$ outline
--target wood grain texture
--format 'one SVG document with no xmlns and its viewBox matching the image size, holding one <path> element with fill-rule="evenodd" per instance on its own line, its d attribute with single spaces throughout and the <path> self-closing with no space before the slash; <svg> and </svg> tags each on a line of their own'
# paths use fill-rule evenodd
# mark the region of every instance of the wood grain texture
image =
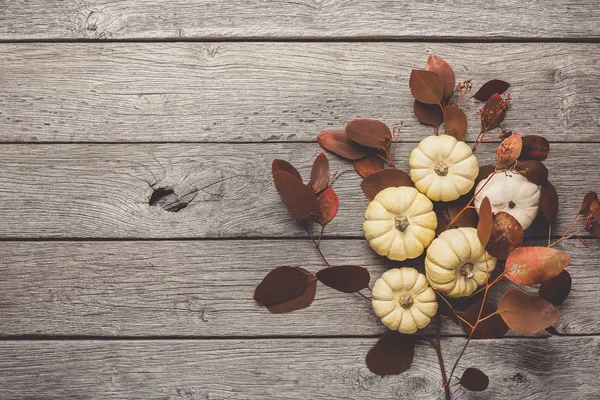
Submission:
<svg viewBox="0 0 600 400">
<path fill-rule="evenodd" d="M 278 336 L 344 336 L 377 335 L 387 331 L 372 313 L 370 304 L 357 295 L 340 293 L 322 285 L 318 286 L 316 299 L 309 308 L 286 314 L 273 315 L 253 301 L 254 289 L 269 271 L 278 265 L 299 265 L 313 272 L 325 267 L 309 241 L 288 240 L 232 241 L 83 242 L 0 242 L 0 336 L 67 336 L 148 337 L 185 336 L 189 337 Z M 573 258 L 569 270 L 573 279 L 573 290 L 564 304 L 559 307 L 561 317 L 555 328 L 559 334 L 600 334 L 600 313 L 596 302 L 600 294 L 600 270 L 597 259 L 600 240 L 586 240 L 587 248 L 581 248 L 573 239 L 560 246 Z M 362 265 L 371 272 L 371 285 L 389 268 L 399 265 L 375 254 L 364 240 L 324 240 L 322 248 L 332 264 Z M 497 304 L 503 293 L 515 286 L 506 281 L 491 289 L 490 299 Z M 463 331 L 448 320 L 443 320 L 444 335 L 464 335 Z M 436 333 L 433 325 L 426 329 L 427 335 Z M 416 265 L 409 261 L 401 265 Z"/>
<path fill-rule="evenodd" d="M 216 400 L 235 399 L 253 400 L 274 399 L 290 400 L 317 399 L 395 400 L 400 399 L 438 400 L 442 394 L 440 374 L 434 350 L 417 345 L 413 366 L 408 372 L 392 376 L 373 375 L 365 366 L 364 357 L 376 339 L 345 339 L 314 339 L 298 341 L 274 339 L 257 340 L 103 341 L 48 341 L 0 342 L 0 397 L 14 400 L 38 398 L 51 399 L 212 399 Z M 490 386 L 486 391 L 478 393 L 456 393 L 462 399 L 501 399 L 505 400 L 542 399 L 554 400 L 571 399 L 591 400 L 600 397 L 600 388 L 597 384 L 597 361 L 600 354 L 600 339 L 596 337 L 552 338 L 546 339 L 474 341 L 468 349 L 468 359 L 456 371 L 460 375 L 465 367 L 475 365 L 490 376 Z M 463 342 L 463 338 L 444 339 L 443 346 L 446 359 L 453 361 Z"/>
<path fill-rule="evenodd" d="M 387 0 L 351 1 L 335 0 L 331 1 L 309 0 L 290 1 L 278 0 L 265 1 L 253 0 L 243 2 L 210 0 L 195 1 L 185 0 L 170 1 L 168 7 L 156 0 L 133 0 L 114 2 L 103 0 L 69 1 L 49 0 L 35 0 L 26 2 L 5 1 L 0 4 L 0 40 L 79 39 L 202 39 L 229 38 L 239 39 L 256 38 L 365 38 L 369 39 L 388 38 L 471 38 L 482 39 L 505 38 L 599 38 L 600 14 L 594 1 L 537 0 L 526 2 L 511 0 L 501 2 L 471 1 L 466 0 L 435 2 L 391 1 Z"/>
<path fill-rule="evenodd" d="M 504 79 L 512 84 L 513 105 L 505 120 L 507 127 L 524 134 L 542 134 L 552 141 L 599 141 L 600 44 L 542 43 L 224 43 L 0 43 L 0 141 L 21 142 L 51 141 L 70 142 L 84 141 L 103 142 L 227 142 L 314 141 L 318 132 L 325 129 L 342 129 L 349 120 L 361 116 L 381 119 L 391 126 L 404 120 L 403 140 L 417 141 L 432 132 L 431 128 L 420 124 L 413 115 L 413 99 L 408 86 L 411 68 L 423 68 L 429 53 L 441 54 L 454 66 L 458 80 L 472 79 L 476 89 L 489 79 Z M 483 105 L 472 99 L 466 107 L 470 125 L 468 139 L 473 141 L 481 124 L 476 118 L 476 110 Z"/>
<path fill-rule="evenodd" d="M 305 226 L 288 214 L 272 182 L 271 163 L 274 158 L 289 160 L 307 179 L 314 158 L 321 150 L 317 144 L 278 143 L 274 144 L 226 144 L 36 145 L 0 145 L 0 214 L 3 218 L 0 228 L 0 238 L 223 238 L 246 237 L 306 237 Z M 584 195 L 590 190 L 598 190 L 596 162 L 600 144 L 563 144 L 553 146 L 547 162 L 551 180 L 557 188 L 560 200 L 560 210 L 554 233 L 562 233 L 579 209 Z M 362 237 L 363 214 L 368 203 L 360 188 L 361 178 L 355 173 L 351 164 L 332 155 L 330 159 L 332 175 L 340 175 L 334 186 L 340 198 L 340 206 L 337 217 L 327 226 L 326 235 Z M 481 164 L 496 162 L 493 154 L 494 144 L 487 144 L 476 149 Z M 415 145 L 402 143 L 398 146 L 397 165 L 406 171 L 408 155 Z M 173 190 L 175 194 L 151 205 L 155 191 Z M 178 212 L 165 211 L 177 202 L 190 203 Z M 580 173 L 583 167 L 588 173 Z"/>
</svg>

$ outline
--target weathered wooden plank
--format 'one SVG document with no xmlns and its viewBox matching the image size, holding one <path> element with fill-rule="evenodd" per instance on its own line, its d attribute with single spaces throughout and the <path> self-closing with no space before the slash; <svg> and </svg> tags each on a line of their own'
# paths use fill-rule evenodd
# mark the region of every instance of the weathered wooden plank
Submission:
<svg viewBox="0 0 600 400">
<path fill-rule="evenodd" d="M 539 1 L 521 2 L 514 0 L 492 3 L 481 0 L 469 1 L 464 0 L 435 3 L 386 1 L 382 0 L 358 1 L 318 1 L 304 0 L 292 2 L 279 0 L 266 2 L 255 0 L 243 2 L 205 0 L 201 1 L 179 0 L 171 1 L 168 8 L 158 1 L 134 0 L 115 2 L 104 0 L 76 1 L 36 0 L 24 3 L 7 1 L 0 4 L 0 40 L 79 39 L 128 39 L 287 38 L 475 38 L 480 39 L 503 38 L 598 38 L 600 17 L 595 2 L 591 0 L 577 1 Z"/>
<path fill-rule="evenodd" d="M 361 339 L 259 340 L 103 341 L 48 341 L 0 342 L 0 397 L 17 400 L 43 397 L 47 399 L 257 399 L 365 399 L 369 400 L 424 399 L 441 399 L 441 379 L 435 352 L 424 346 L 417 346 L 414 363 L 409 371 L 396 376 L 380 376 L 372 374 L 365 366 L 364 357 L 376 339 Z M 457 371 L 459 375 L 467 366 L 477 366 L 490 377 L 490 387 L 482 393 L 456 393 L 462 399 L 598 399 L 600 390 L 597 384 L 597 367 L 600 345 L 599 337 L 553 338 L 546 339 L 473 341 Z M 447 360 L 453 360 L 464 342 L 461 338 L 444 339 L 443 347 Z"/>
<path fill-rule="evenodd" d="M 387 331 L 373 314 L 369 303 L 357 295 L 343 294 L 319 284 L 315 301 L 309 308 L 284 315 L 273 315 L 253 301 L 253 293 L 256 286 L 271 269 L 279 265 L 299 265 L 312 271 L 323 269 L 323 263 L 309 241 L 233 241 L 84 242 L 0 242 L 1 261 L 0 267 L 0 336 L 56 335 L 77 336 L 227 336 L 313 336 L 376 335 Z M 587 240 L 587 248 L 580 248 L 573 239 L 560 247 L 571 255 L 573 261 L 569 269 L 573 279 L 573 290 L 566 302 L 560 306 L 561 318 L 554 328 L 561 334 L 600 334 L 600 313 L 598 306 L 600 271 L 597 258 L 600 247 L 600 240 Z M 386 269 L 400 265 L 376 255 L 364 240 L 323 240 L 323 250 L 332 264 L 351 264 L 364 266 L 371 271 L 371 285 Z M 496 302 L 511 285 L 506 281 L 490 292 L 491 301 Z M 444 335 L 463 335 L 462 330 L 449 321 L 444 321 Z M 433 326 L 426 333 L 434 334 Z"/>
<path fill-rule="evenodd" d="M 0 145 L 0 214 L 3 218 L 0 228 L 0 238 L 201 238 L 306 236 L 305 227 L 288 214 L 272 183 L 271 164 L 273 158 L 289 159 L 307 178 L 314 158 L 320 151 L 318 144 L 229 144 L 35 145 Z M 590 190 L 598 190 L 596 162 L 600 144 L 562 144 L 553 146 L 547 163 L 552 181 L 557 187 L 561 205 L 555 233 L 561 233 L 579 210 L 582 198 Z M 360 190 L 360 177 L 354 172 L 351 164 L 331 155 L 332 174 L 342 174 L 334 185 L 340 199 L 339 215 L 329 224 L 326 231 L 328 235 L 362 237 L 363 214 L 368 202 Z M 407 169 L 408 154 L 415 144 L 399 144 L 398 167 Z M 482 164 L 493 161 L 493 143 L 478 147 L 477 153 Z M 189 203 L 186 208 L 171 212 L 182 207 L 182 203 Z M 176 194 L 167 195 L 170 188 Z"/>
<path fill-rule="evenodd" d="M 476 88 L 488 79 L 499 78 L 512 82 L 513 109 L 507 114 L 506 125 L 515 131 L 544 135 L 553 141 L 600 141 L 598 107 L 600 100 L 600 44 L 548 43 L 425 43 L 104 43 L 0 44 L 0 141 L 110 141 L 170 141 L 213 142 L 314 141 L 317 133 L 323 129 L 342 128 L 347 121 L 360 116 L 380 118 L 391 126 L 405 120 L 404 140 L 417 141 L 432 130 L 417 122 L 413 115 L 413 100 L 408 85 L 411 68 L 423 68 L 429 52 L 434 52 L 448 59 L 455 69 L 459 80 L 472 78 Z M 475 113 L 482 103 L 468 102 L 467 111 L 470 118 L 470 139 L 479 132 Z"/>
</svg>

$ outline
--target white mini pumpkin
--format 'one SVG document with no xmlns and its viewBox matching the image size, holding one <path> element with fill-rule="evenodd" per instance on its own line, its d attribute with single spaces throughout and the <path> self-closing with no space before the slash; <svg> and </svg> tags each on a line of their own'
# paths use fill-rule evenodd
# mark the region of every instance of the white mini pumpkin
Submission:
<svg viewBox="0 0 600 400">
<path fill-rule="evenodd" d="M 425 248 L 432 242 L 436 233 L 437 221 L 432 202 L 425 196 L 412 187 L 390 187 L 379 192 L 367 207 L 363 229 L 365 237 L 373 249 L 380 255 L 399 261 L 417 257 L 423 253 Z"/>
<path fill-rule="evenodd" d="M 452 298 L 462 297 L 471 295 L 478 287 L 484 284 L 496 265 L 497 259 L 490 255 L 484 248 L 479 239 L 475 228 L 464 227 L 444 231 L 433 241 L 427 251 L 425 262 L 425 269 L 427 278 L 432 288 Z"/>
<path fill-rule="evenodd" d="M 506 212 L 513 216 L 521 225 L 523 229 L 527 229 L 531 224 L 535 218 L 538 212 L 540 195 L 540 190 L 538 186 L 530 181 L 522 175 L 513 173 L 506 171 L 502 171 L 494 174 L 486 185 L 487 178 L 481 181 L 477 186 L 475 190 L 476 196 L 474 204 L 478 212 L 482 201 L 487 196 L 494 213 L 502 211 Z"/>
<path fill-rule="evenodd" d="M 466 143 L 448 135 L 437 136 L 433 135 L 422 140 L 417 147 L 411 153 L 409 158 L 410 176 L 418 190 L 434 201 L 452 201 L 469 192 L 473 186 L 479 170 L 478 160 L 473 154 L 471 149 Z"/>
<path fill-rule="evenodd" d="M 402 333 L 411 334 L 428 325 L 437 311 L 438 305 L 436 301 L 436 295 L 429 285 L 426 277 L 415 269 L 410 267 L 389 269 L 374 283 L 372 305 L 375 313 L 381 320 L 383 324 L 391 330 L 396 330 Z"/>
</svg>

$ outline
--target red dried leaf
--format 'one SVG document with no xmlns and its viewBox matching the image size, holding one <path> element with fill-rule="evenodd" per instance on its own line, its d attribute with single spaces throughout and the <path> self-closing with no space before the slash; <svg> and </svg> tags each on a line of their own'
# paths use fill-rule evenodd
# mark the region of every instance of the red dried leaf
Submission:
<svg viewBox="0 0 600 400">
<path fill-rule="evenodd" d="M 482 124 L 481 133 L 494 129 L 499 126 L 502 121 L 504 120 L 506 112 L 506 103 L 499 94 L 495 94 L 491 96 L 483 108 L 481 112 L 480 118 Z"/>
<path fill-rule="evenodd" d="M 488 101 L 491 96 L 495 94 L 499 95 L 505 92 L 510 86 L 510 84 L 504 81 L 495 79 L 487 82 L 477 91 L 473 97 L 480 101 Z"/>
<path fill-rule="evenodd" d="M 445 133 L 449 135 L 454 137 L 459 140 L 464 141 L 467 133 L 467 116 L 461 108 L 454 106 L 448 106 L 445 110 L 445 114 L 444 123 Z"/>
<path fill-rule="evenodd" d="M 452 95 L 456 83 L 454 71 L 446 61 L 442 58 L 436 55 L 430 55 L 427 61 L 425 69 L 432 72 L 437 74 L 441 79 L 443 83 L 443 99 L 448 99 Z"/>
<path fill-rule="evenodd" d="M 339 200 L 337 194 L 331 187 L 327 187 L 317 198 L 318 208 L 314 216 L 314 221 L 324 226 L 332 220 L 335 216 L 338 210 L 339 204 Z"/>
<path fill-rule="evenodd" d="M 369 200 L 373 200 L 376 195 L 382 190 L 389 187 L 394 187 L 407 186 L 414 187 L 414 184 L 407 173 L 401 170 L 392 168 L 393 169 L 385 169 L 374 173 L 370 175 L 361 182 L 361 187 L 365 195 Z"/>
<path fill-rule="evenodd" d="M 493 217 L 491 204 L 487 196 L 482 201 L 479 210 L 479 221 L 477 227 L 477 231 L 478 237 L 483 246 L 486 247 L 490 239 L 492 231 L 493 221 Z"/>
<path fill-rule="evenodd" d="M 359 145 L 348 138 L 344 130 L 326 130 L 319 133 L 317 137 L 317 141 L 321 147 L 338 155 L 344 158 L 352 160 L 361 159 L 369 154 L 372 150 Z"/>
<path fill-rule="evenodd" d="M 288 211 L 295 217 L 301 219 L 310 220 L 312 215 L 317 209 L 317 197 L 311 188 L 299 181 L 292 175 L 284 171 L 278 171 L 273 174 L 276 187 Z"/>
<path fill-rule="evenodd" d="M 539 291 L 539 296 L 548 301 L 555 306 L 558 306 L 564 302 L 570 293 L 572 281 L 570 274 L 567 270 L 563 270 L 560 274 L 552 279 L 541 284 Z"/>
<path fill-rule="evenodd" d="M 467 368 L 463 373 L 462 377 L 460 378 L 460 382 L 461 386 L 470 391 L 478 392 L 485 391 L 489 385 L 489 379 L 487 375 L 478 369 L 474 368 Z"/>
<path fill-rule="evenodd" d="M 498 307 L 498 311 L 510 329 L 520 334 L 536 334 L 547 328 L 557 322 L 559 318 L 559 312 L 552 304 L 538 296 L 528 294 L 519 290 L 515 289 L 507 292 L 502 298 Z"/>
<path fill-rule="evenodd" d="M 315 274 L 318 280 L 325 285 L 341 292 L 348 293 L 356 292 L 368 287 L 370 280 L 370 275 L 367 269 L 359 266 L 349 265 L 343 265 L 341 266 L 334 266 L 320 270 Z"/>
<path fill-rule="evenodd" d="M 522 136 L 523 146 L 521 153 L 518 160 L 536 160 L 541 161 L 545 159 L 548 155 L 549 151 L 549 144 L 548 140 L 541 136 L 535 135 L 525 135 L 527 136 Z"/>
<path fill-rule="evenodd" d="M 372 154 L 362 159 L 353 161 L 354 168 L 358 172 L 361 177 L 365 178 L 374 173 L 381 170 L 385 169 L 384 160 L 376 154 Z"/>
<path fill-rule="evenodd" d="M 413 69 L 410 77 L 409 84 L 411 92 L 416 99 L 421 102 L 427 104 L 438 104 L 442 99 L 444 91 L 444 86 L 441 77 L 433 72 Z"/>
<path fill-rule="evenodd" d="M 275 172 L 282 171 L 287 172 L 296 178 L 301 182 L 302 182 L 302 178 L 300 174 L 295 167 L 294 167 L 289 163 L 287 161 L 278 159 L 274 159 L 272 165 L 272 173 L 275 174 Z"/>
<path fill-rule="evenodd" d="M 396 331 L 391 331 L 384 334 L 369 351 L 366 357 L 366 363 L 370 371 L 376 374 L 382 375 L 395 374 L 408 370 L 411 366 L 414 355 L 414 349 L 415 345 L 413 336 L 401 334 Z"/>
<path fill-rule="evenodd" d="M 493 217 L 492 232 L 486 248 L 492 256 L 501 259 L 506 259 L 511 252 L 523 244 L 524 234 L 522 227 L 518 221 L 511 215 L 505 212 L 498 212 Z"/>
<path fill-rule="evenodd" d="M 521 152 L 522 148 L 522 139 L 520 134 L 515 133 L 510 136 L 502 141 L 499 145 L 495 152 L 497 159 L 497 163 L 498 167 L 504 167 L 513 164 L 518 158 Z"/>
<path fill-rule="evenodd" d="M 500 315 L 497 314 L 479 323 L 473 333 L 472 337 L 479 339 L 503 338 L 508 330 L 508 327 Z M 464 311 L 460 313 L 461 317 L 467 321 L 472 325 L 475 325 L 481 308 L 481 301 L 471 305 Z M 485 301 L 480 320 L 493 314 L 497 311 L 497 307 L 490 302 Z M 462 323 L 463 330 L 468 334 L 471 332 L 471 328 L 467 324 Z"/>
<path fill-rule="evenodd" d="M 555 220 L 558 210 L 558 195 L 554 186 L 550 182 L 546 182 L 546 184 L 541 187 L 540 196 L 540 200 L 539 202 L 542 213 L 548 222 L 551 223 Z"/>
<path fill-rule="evenodd" d="M 313 189 L 315 193 L 319 193 L 327 187 L 329 180 L 329 176 L 330 172 L 328 159 L 324 153 L 320 153 L 315 160 L 312 167 L 310 180 L 309 184 Z"/>
<path fill-rule="evenodd" d="M 421 122 L 427 125 L 433 126 L 437 128 L 444 120 L 444 116 L 443 112 L 438 104 L 426 104 L 415 100 L 414 105 L 414 113 L 417 119 Z"/>
<path fill-rule="evenodd" d="M 283 303 L 295 299 L 303 294 L 306 289 L 309 276 L 304 270 L 289 266 L 283 266 L 276 268 L 268 273 L 262 281 L 257 287 L 254 294 L 255 301 L 261 304 L 268 305 Z"/>
<path fill-rule="evenodd" d="M 391 132 L 388 126 L 380 121 L 372 119 L 361 118 L 350 121 L 345 128 L 346 136 L 353 141 L 363 146 L 378 149 L 384 149 L 388 147 L 391 142 Z"/>
<path fill-rule="evenodd" d="M 308 277 L 305 290 L 300 296 L 294 299 L 281 303 L 267 306 L 267 310 L 274 314 L 281 313 L 286 313 L 308 307 L 314 300 L 316 293 L 317 281 L 316 277 L 308 271 L 300 267 L 293 267 L 305 273 Z"/>
<path fill-rule="evenodd" d="M 531 285 L 538 284 L 551 279 L 558 275 L 569 265 L 571 258 L 563 251 L 552 248 L 537 246 L 531 247 L 521 247 L 514 250 L 509 254 L 505 264 L 505 277 L 517 284 L 522 285 Z"/>
<path fill-rule="evenodd" d="M 539 186 L 543 185 L 548 182 L 548 170 L 542 162 L 535 160 L 529 160 L 521 162 L 517 165 L 516 169 L 519 173 L 525 177 L 531 182 Z"/>
<path fill-rule="evenodd" d="M 591 226 L 589 227 L 589 231 L 596 237 L 600 237 L 600 209 L 595 209 L 592 211 L 591 220 Z M 591 204 L 594 205 L 594 203 Z"/>
<path fill-rule="evenodd" d="M 469 203 L 473 197 L 474 192 L 472 191 L 458 198 L 458 199 L 448 203 L 448 213 L 451 219 L 454 219 Z M 459 227 L 477 227 L 478 220 L 478 216 L 476 210 L 472 208 L 467 208 L 453 224 Z M 445 224 L 443 228 L 445 228 Z"/>
<path fill-rule="evenodd" d="M 584 197 L 579 213 L 580 214 L 586 215 L 587 214 L 591 211 L 592 205 L 594 202 L 599 206 L 600 206 L 597 193 L 595 192 L 588 192 Z"/>
</svg>

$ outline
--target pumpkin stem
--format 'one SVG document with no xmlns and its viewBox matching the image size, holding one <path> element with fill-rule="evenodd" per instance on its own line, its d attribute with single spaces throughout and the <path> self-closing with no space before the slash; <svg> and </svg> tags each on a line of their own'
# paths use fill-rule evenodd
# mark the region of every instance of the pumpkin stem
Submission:
<svg viewBox="0 0 600 400">
<path fill-rule="evenodd" d="M 409 222 L 407 217 L 403 216 L 399 216 L 395 218 L 395 227 L 402 232 L 406 230 L 409 225 Z"/>
<path fill-rule="evenodd" d="M 474 266 L 471 262 L 464 264 L 460 269 L 460 274 L 468 279 L 474 278 L 473 277 L 474 275 L 472 271 Z"/>
<path fill-rule="evenodd" d="M 412 297 L 409 295 L 403 295 L 399 300 L 400 305 L 405 309 L 409 309 L 413 304 L 414 303 Z"/>
<path fill-rule="evenodd" d="M 512 209 L 517 205 L 512 201 L 513 200 L 509 201 L 508 205 L 510 209 Z"/>
<path fill-rule="evenodd" d="M 438 161 L 440 162 L 437 162 L 434 168 L 435 173 L 440 176 L 446 176 L 448 173 L 448 167 L 446 163 L 442 161 Z"/>
</svg>

